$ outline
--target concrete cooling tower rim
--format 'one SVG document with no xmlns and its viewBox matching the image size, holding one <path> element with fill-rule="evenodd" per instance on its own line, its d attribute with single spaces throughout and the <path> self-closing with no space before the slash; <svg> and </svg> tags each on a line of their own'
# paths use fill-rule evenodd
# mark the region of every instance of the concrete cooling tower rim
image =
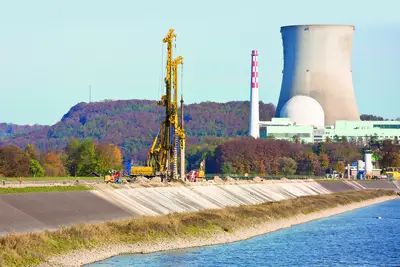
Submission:
<svg viewBox="0 0 400 267">
<path fill-rule="evenodd" d="M 284 29 L 294 27 L 353 27 L 351 28 L 355 29 L 355 27 L 354 25 L 338 24 L 304 24 L 300 25 L 290 25 L 282 26 L 281 29 Z"/>
</svg>

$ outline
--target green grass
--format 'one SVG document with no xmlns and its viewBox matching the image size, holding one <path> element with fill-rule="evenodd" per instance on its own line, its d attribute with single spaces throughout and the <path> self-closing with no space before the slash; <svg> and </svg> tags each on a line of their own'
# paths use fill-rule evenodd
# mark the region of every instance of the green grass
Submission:
<svg viewBox="0 0 400 267">
<path fill-rule="evenodd" d="M 80 180 L 93 181 L 91 180 L 95 181 L 97 180 L 102 181 L 105 179 L 101 177 L 22 177 L 23 181 L 65 181 L 63 180 L 71 181 Z M 19 177 L 14 177 L 10 178 L 6 177 L 8 178 L 0 178 L 0 181 L 15 181 L 19 182 Z"/>
<path fill-rule="evenodd" d="M 318 182 L 342 182 L 345 180 L 333 179 L 316 179 L 313 181 Z"/>
<path fill-rule="evenodd" d="M 87 186 L 79 185 L 75 186 L 51 186 L 31 187 L 25 187 L 13 188 L 9 187 L 5 188 L 0 188 L 0 194 L 9 194 L 28 193 L 51 192 L 59 192 L 76 191 L 80 191 L 91 190 L 92 188 Z"/>
<path fill-rule="evenodd" d="M 38 264 L 45 261 L 49 257 L 72 252 L 75 250 L 109 246 L 115 244 L 131 244 L 141 242 L 150 242 L 155 243 L 161 238 L 169 238 L 172 242 L 174 238 L 210 237 L 214 234 L 226 232 L 234 232 L 243 227 L 247 227 L 274 220 L 291 217 L 297 214 L 305 214 L 330 208 L 383 196 L 394 195 L 393 191 L 377 190 L 365 190 L 323 195 L 309 196 L 277 202 L 271 202 L 262 204 L 242 206 L 188 213 L 175 213 L 165 216 L 153 217 L 137 217 L 122 221 L 99 224 L 81 224 L 63 228 L 55 231 L 47 231 L 39 233 L 19 234 L 10 234 L 4 237 L 0 237 L 0 266 L 29 266 Z"/>
</svg>

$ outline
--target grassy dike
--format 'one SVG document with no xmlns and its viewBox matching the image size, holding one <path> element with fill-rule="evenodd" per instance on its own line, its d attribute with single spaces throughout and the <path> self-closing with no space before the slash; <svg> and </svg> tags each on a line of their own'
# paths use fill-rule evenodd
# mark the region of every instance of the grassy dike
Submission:
<svg viewBox="0 0 400 267">
<path fill-rule="evenodd" d="M 78 185 L 74 186 L 45 186 L 25 187 L 12 187 L 0 188 L 0 194 L 9 194 L 28 193 L 51 192 L 60 192 L 77 191 L 81 191 L 92 190 L 93 188 L 87 186 L 81 185 Z"/>
<path fill-rule="evenodd" d="M 353 203 L 385 196 L 395 195 L 393 191 L 377 190 L 365 190 L 323 195 L 309 196 L 277 202 L 270 202 L 262 204 L 233 207 L 189 213 L 174 213 L 166 216 L 152 217 L 136 217 L 128 220 L 98 224 L 81 224 L 63 228 L 55 231 L 47 231 L 39 233 L 21 234 L 10 234 L 4 237 L 0 237 L 0 266 L 33 266 L 45 261 L 51 257 L 85 249 L 91 249 L 120 244 L 155 243 L 159 240 L 172 240 L 176 238 L 210 237 L 219 233 L 230 233 L 242 228 L 255 226 L 263 223 L 292 217 L 299 214 L 307 214 Z"/>
</svg>

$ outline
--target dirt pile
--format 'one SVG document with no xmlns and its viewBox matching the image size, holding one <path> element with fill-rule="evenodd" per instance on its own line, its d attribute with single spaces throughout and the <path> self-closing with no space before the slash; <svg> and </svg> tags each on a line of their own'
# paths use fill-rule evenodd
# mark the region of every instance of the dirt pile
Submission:
<svg viewBox="0 0 400 267">
<path fill-rule="evenodd" d="M 224 180 L 222 179 L 218 176 L 214 176 L 213 182 L 214 181 L 216 183 L 224 183 Z"/>
<path fill-rule="evenodd" d="M 253 178 L 253 181 L 258 182 L 262 182 L 265 180 L 262 178 L 257 176 Z"/>
<path fill-rule="evenodd" d="M 161 177 L 155 177 L 151 179 L 151 182 L 157 183 L 161 183 L 162 181 Z"/>
<path fill-rule="evenodd" d="M 139 176 L 135 178 L 134 183 L 139 184 L 147 184 L 149 183 L 149 179 L 145 177 L 141 176 Z"/>
<path fill-rule="evenodd" d="M 229 177 L 226 177 L 225 181 L 231 183 L 237 182 L 237 180 L 233 178 L 228 176 Z"/>
</svg>

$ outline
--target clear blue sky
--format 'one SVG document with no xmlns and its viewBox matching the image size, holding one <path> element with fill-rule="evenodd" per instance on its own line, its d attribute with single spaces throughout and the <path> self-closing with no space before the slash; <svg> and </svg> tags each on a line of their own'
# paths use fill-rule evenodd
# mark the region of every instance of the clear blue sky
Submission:
<svg viewBox="0 0 400 267">
<path fill-rule="evenodd" d="M 259 49 L 259 72 L 260 100 L 277 104 L 281 83 L 283 61 L 280 26 L 290 24 L 351 24 L 356 26 L 353 48 L 353 77 L 358 106 L 361 113 L 372 113 L 390 118 L 400 117 L 399 101 L 400 93 L 399 53 L 400 41 L 400 4 L 399 0 L 361 1 L 338 0 L 332 1 L 317 0 L 255 1 L 218 1 L 214 0 L 190 1 L 107 1 L 103 0 L 67 1 L 39 0 L 35 1 L 0 1 L 0 88 L 1 92 L 0 121 L 22 124 L 54 124 L 76 103 L 88 101 L 88 87 L 92 84 L 92 102 L 107 99 L 159 99 L 160 89 L 162 39 L 170 28 L 175 28 L 177 35 L 177 53 L 184 56 L 183 89 L 187 102 L 245 100 L 249 98 L 250 53 L 252 49 Z"/>
</svg>

